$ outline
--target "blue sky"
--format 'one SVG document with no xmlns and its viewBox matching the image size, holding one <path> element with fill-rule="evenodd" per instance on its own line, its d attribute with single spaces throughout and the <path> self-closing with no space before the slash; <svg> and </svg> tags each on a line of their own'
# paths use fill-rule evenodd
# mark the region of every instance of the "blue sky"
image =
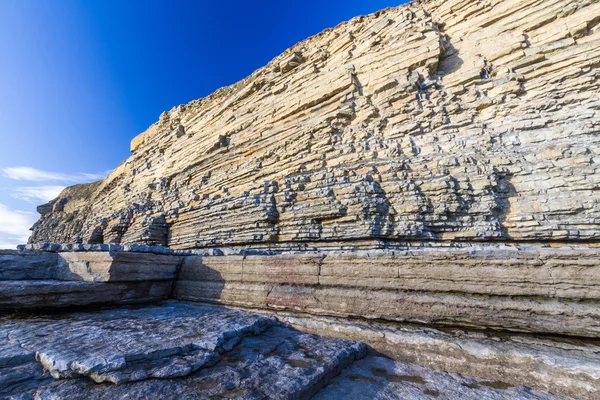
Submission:
<svg viewBox="0 0 600 400">
<path fill-rule="evenodd" d="M 207 95 L 216 89 L 242 79 L 297 42 L 346 20 L 405 2 L 380 0 L 307 0 L 300 2 L 265 1 L 109 0 L 1 0 L 0 9 L 0 248 L 11 247 L 26 241 L 29 226 L 38 218 L 35 207 L 56 196 L 64 186 L 100 179 L 129 156 L 129 141 L 158 119 L 160 113 L 173 107 Z"/>
</svg>

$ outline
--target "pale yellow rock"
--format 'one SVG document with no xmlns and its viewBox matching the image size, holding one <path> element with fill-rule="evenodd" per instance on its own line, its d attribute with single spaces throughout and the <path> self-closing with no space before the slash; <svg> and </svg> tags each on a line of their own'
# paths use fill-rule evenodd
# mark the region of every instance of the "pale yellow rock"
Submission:
<svg viewBox="0 0 600 400">
<path fill-rule="evenodd" d="M 34 227 L 31 241 L 160 244 L 178 248 L 249 245 L 315 241 L 380 239 L 393 240 L 537 240 L 594 241 L 600 239 L 600 195 L 597 166 L 600 118 L 598 1 L 539 0 L 451 1 L 436 0 L 412 3 L 348 21 L 297 44 L 241 82 L 162 114 L 159 121 L 131 141 L 132 155 L 103 182 L 70 188 L 41 210 L 44 215 Z"/>
</svg>

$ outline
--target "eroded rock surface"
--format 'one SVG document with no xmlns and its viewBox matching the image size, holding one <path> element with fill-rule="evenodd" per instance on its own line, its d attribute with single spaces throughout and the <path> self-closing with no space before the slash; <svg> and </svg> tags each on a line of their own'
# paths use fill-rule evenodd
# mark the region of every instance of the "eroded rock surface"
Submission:
<svg viewBox="0 0 600 400">
<path fill-rule="evenodd" d="M 39 208 L 42 218 L 34 226 L 31 241 L 160 244 L 176 248 L 381 239 L 437 240 L 596 241 L 600 238 L 600 181 L 598 177 L 600 85 L 599 75 L 600 3 L 596 0 L 497 0 L 491 1 L 433 0 L 416 2 L 349 21 L 299 43 L 241 82 L 162 114 L 159 121 L 131 142 L 132 154 L 103 181 L 66 189 L 57 199 Z"/>
<path fill-rule="evenodd" d="M 366 343 L 379 353 L 404 363 L 414 364 L 437 370 L 478 377 L 487 381 L 500 381 L 516 386 L 523 385 L 547 392 L 579 399 L 600 399 L 600 347 L 597 341 L 588 341 L 580 338 L 542 335 L 503 334 L 487 331 L 466 331 L 462 329 L 437 329 L 432 327 L 414 326 L 390 323 L 315 316 L 302 316 L 277 311 L 278 318 L 300 330 L 316 334 L 345 339 L 352 338 Z"/>
<path fill-rule="evenodd" d="M 66 188 L 56 200 L 37 208 L 41 215 L 29 242 L 78 243 L 32 245 L 22 252 L 0 252 L 0 308 L 36 309 L 50 307 L 157 302 L 168 297 L 281 312 L 308 312 L 310 319 L 286 314 L 285 320 L 308 331 L 365 341 L 387 356 L 439 370 L 433 371 L 376 358 L 350 365 L 365 349 L 355 342 L 321 338 L 273 326 L 274 319 L 240 311 L 172 303 L 99 312 L 2 319 L 0 341 L 0 393 L 49 398 L 215 398 L 308 398 L 348 365 L 352 366 L 318 396 L 384 398 L 552 398 L 520 386 L 504 387 L 493 382 L 528 385 L 557 395 L 599 399 L 600 275 L 600 175 L 598 168 L 600 149 L 600 0 L 423 0 L 354 19 L 299 43 L 241 82 L 160 115 L 160 120 L 131 141 L 132 154 L 103 181 Z M 441 370 L 486 378 L 482 381 L 447 374 Z M 387 323 L 422 324 L 389 327 Z M 45 250 L 38 259 L 32 249 Z"/>
<path fill-rule="evenodd" d="M 328 339 L 278 326 L 275 317 L 215 306 L 168 302 L 157 305 L 106 309 L 89 312 L 5 316 L 0 318 L 0 397 L 55 399 L 79 398 L 108 399 L 129 398 L 168 399 L 191 398 L 197 399 L 222 398 L 279 398 L 284 399 L 309 398 L 349 364 L 364 356 L 366 348 L 363 344 L 349 340 Z"/>
<path fill-rule="evenodd" d="M 406 250 L 328 252 L 261 255 L 189 256 L 184 258 L 173 292 L 174 297 L 185 300 L 214 302 L 239 306 L 306 312 L 315 315 L 328 315 L 487 329 L 594 337 L 600 337 L 600 251 L 596 249 L 529 247 L 525 248 L 481 246 L 464 248 L 417 248 Z"/>
<path fill-rule="evenodd" d="M 31 309 L 120 304 L 148 303 L 164 300 L 169 297 L 181 258 L 174 255 L 118 251 L 83 251 L 58 253 L 51 251 L 9 251 L 0 251 L 0 310 Z M 48 245 L 47 248 L 58 248 L 58 245 Z"/>
<path fill-rule="evenodd" d="M 450 400 L 458 399 L 489 400 L 559 400 L 559 397 L 537 392 L 522 386 L 514 386 L 498 381 L 490 381 L 468 378 L 462 376 L 404 364 L 382 357 L 369 356 L 352 365 L 330 383 L 327 388 L 318 393 L 313 399 L 320 400 L 355 399 L 390 400 L 423 400 L 427 399 Z"/>
<path fill-rule="evenodd" d="M 260 333 L 274 324 L 276 319 L 246 312 L 204 305 L 188 305 L 177 303 L 168 303 L 158 306 L 147 306 L 140 308 L 123 308 L 68 314 L 59 319 L 51 316 L 22 319 L 0 318 L 0 329 L 9 342 L 36 354 L 38 361 L 55 379 L 88 376 L 94 381 L 120 383 L 151 378 L 169 378 L 188 375 L 202 366 L 216 362 L 219 352 L 230 350 L 244 335 Z"/>
<path fill-rule="evenodd" d="M 70 392 L 95 389 L 89 381 L 128 384 L 132 382 L 191 376 L 197 370 L 210 367 L 244 335 L 255 335 L 275 323 L 274 318 L 207 305 L 173 303 L 59 314 L 61 307 L 97 306 L 101 304 L 148 303 L 170 298 L 248 307 L 276 314 L 283 321 L 306 332 L 364 342 L 393 359 L 439 370 L 530 387 L 559 395 L 593 399 L 600 391 L 600 350 L 597 343 L 599 257 L 596 249 L 534 247 L 480 246 L 334 252 L 279 253 L 225 249 L 182 251 L 147 247 L 92 245 L 39 245 L 48 251 L 3 252 L 0 259 L 7 267 L 0 284 L 0 309 L 25 309 L 30 314 L 0 318 L 0 338 L 4 333 L 9 341 L 1 342 L 0 364 L 11 368 L 2 370 L 2 385 L 15 390 L 41 386 L 54 379 L 84 379 L 51 387 Z M 265 376 L 275 368 L 251 364 L 259 370 L 249 388 L 272 379 Z M 141 391 L 158 391 L 159 382 L 139 385 Z M 299 393 L 308 393 L 317 386 L 296 387 Z M 176 386 L 185 393 L 192 393 L 193 388 Z M 330 374 L 321 370 L 318 380 Z M 125 389 L 109 389 L 125 395 Z M 55 314 L 39 313 L 50 308 Z"/>
<path fill-rule="evenodd" d="M 334 399 L 349 398 L 358 399 L 441 398 L 490 399 L 559 399 L 554 396 L 504 384 L 459 376 L 404 364 L 380 357 L 369 356 L 361 361 L 368 351 L 365 345 L 355 341 L 322 337 L 292 329 L 279 323 L 274 317 L 227 308 L 170 301 L 152 306 L 126 307 L 98 310 L 94 312 L 3 316 L 0 323 L 0 398 L 13 399 L 207 399 L 227 398 L 246 399 Z"/>
</svg>

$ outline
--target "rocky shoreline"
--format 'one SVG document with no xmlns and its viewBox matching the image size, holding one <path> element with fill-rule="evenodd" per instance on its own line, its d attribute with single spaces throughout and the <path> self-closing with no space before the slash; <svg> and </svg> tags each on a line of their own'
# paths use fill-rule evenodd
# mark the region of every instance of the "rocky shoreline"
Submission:
<svg viewBox="0 0 600 400">
<path fill-rule="evenodd" d="M 594 399 L 600 391 L 599 302 L 600 291 L 595 289 L 600 249 L 492 246 L 460 248 L 426 248 L 401 251 L 365 251 L 284 253 L 258 252 L 227 254 L 223 251 L 184 252 L 145 246 L 67 245 L 37 245 L 45 250 L 0 251 L 0 309 L 35 323 L 47 313 L 59 324 L 70 324 L 64 310 L 82 309 L 87 319 L 102 318 L 102 307 L 111 306 L 117 314 L 133 303 L 152 314 L 154 305 L 168 300 L 189 302 L 173 307 L 227 307 L 232 310 L 262 314 L 280 324 L 310 334 L 365 343 L 373 354 L 396 360 L 397 368 L 413 368 L 407 364 L 424 366 L 423 373 L 460 374 L 491 382 L 502 382 L 507 388 L 528 387 L 561 396 Z M 15 323 L 9 315 L 0 325 L 8 333 L 9 343 L 18 343 L 22 335 L 11 327 Z M 50 385 L 67 390 L 93 390 L 90 386 L 57 382 Z M 35 350 L 38 362 L 69 366 L 71 361 L 46 361 L 42 353 Z M 525 394 L 505 393 L 496 398 L 527 398 Z M 169 331 L 170 318 L 161 319 L 158 329 Z M 64 344 L 48 339 L 51 345 L 62 351 Z M 373 384 L 380 378 L 368 376 L 365 382 Z M 53 377 L 59 380 L 69 377 L 57 372 Z M 88 336 L 88 328 L 81 326 L 79 333 Z M 76 332 L 64 331 L 66 340 Z M 31 390 L 40 390 L 33 379 Z M 336 386 L 331 393 L 346 390 Z M 125 393 L 122 387 L 114 393 Z"/>
<path fill-rule="evenodd" d="M 431 0 L 419 1 L 353 19 L 297 44 L 240 82 L 162 114 L 157 122 L 131 141 L 131 155 L 102 181 L 69 187 L 38 210 L 41 216 L 27 244 L 14 251 L 0 251 L 0 396 L 15 399 L 111 398 L 274 399 L 600 399 L 600 0 Z"/>
</svg>

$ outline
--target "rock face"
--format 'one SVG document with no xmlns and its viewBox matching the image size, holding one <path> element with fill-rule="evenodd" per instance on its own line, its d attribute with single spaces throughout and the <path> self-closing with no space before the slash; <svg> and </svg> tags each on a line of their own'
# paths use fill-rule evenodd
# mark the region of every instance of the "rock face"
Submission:
<svg viewBox="0 0 600 400">
<path fill-rule="evenodd" d="M 145 303 L 166 300 L 169 296 L 182 257 L 172 255 L 160 255 L 149 253 L 121 252 L 68 252 L 10 251 L 0 250 L 0 310 L 18 310 L 100 305 Z"/>
<path fill-rule="evenodd" d="M 152 378 L 174 378 L 188 375 L 206 365 L 214 364 L 218 358 L 218 353 L 229 350 L 245 335 L 261 333 L 275 324 L 275 319 L 245 312 L 207 306 L 175 304 L 138 308 L 128 308 L 73 314 L 62 320 L 44 316 L 31 320 L 6 318 L 2 320 L 2 328 L 11 338 L 8 343 L 17 344 L 22 348 L 34 352 L 39 363 L 55 379 L 73 378 L 85 376 L 98 383 L 109 382 L 120 384 Z"/>
<path fill-rule="evenodd" d="M 297 244 L 310 241 L 419 240 L 590 241 L 600 239 L 600 175 L 597 169 L 600 151 L 599 2 L 595 0 L 488 0 L 482 1 L 434 0 L 417 2 L 354 19 L 299 43 L 241 82 L 162 114 L 159 121 L 131 142 L 132 155 L 101 182 L 67 188 L 56 200 L 38 208 L 43 217 L 34 226 L 31 241 L 160 244 L 179 249 L 216 246 Z"/>
<path fill-rule="evenodd" d="M 437 370 L 478 377 L 490 381 L 507 383 L 515 387 L 522 385 L 578 399 L 599 399 L 600 349 L 596 342 L 572 337 L 527 335 L 519 334 L 500 334 L 488 331 L 467 332 L 459 328 L 436 329 L 431 327 L 399 325 L 394 323 L 353 320 L 338 318 L 307 316 L 281 312 L 276 314 L 281 321 L 303 331 L 337 338 L 359 340 L 367 343 L 379 353 L 396 360 Z M 389 388 L 395 390 L 402 398 L 403 388 Z M 353 384 L 343 380 L 344 387 Z M 447 398 L 463 398 L 459 394 Z M 437 382 L 433 379 L 427 379 L 432 385 Z M 522 392 L 518 398 L 528 398 Z M 368 396 L 356 398 L 372 398 Z M 375 386 L 382 384 L 378 381 Z"/>
<path fill-rule="evenodd" d="M 600 334 L 600 251 L 596 249 L 555 249 L 535 247 L 519 249 L 509 247 L 497 248 L 487 246 L 476 248 L 431 248 L 400 251 L 370 251 L 261 255 L 185 256 L 172 295 L 178 299 L 309 313 L 315 315 L 354 317 L 392 321 L 522 332 L 534 332 L 599 338 Z"/>
<path fill-rule="evenodd" d="M 491 400 L 520 399 L 524 400 L 545 399 L 559 399 L 556 397 L 534 392 L 522 386 L 512 386 L 503 382 L 474 380 L 460 376 L 413 366 L 406 365 L 381 357 L 367 357 L 343 371 L 342 375 L 334 379 L 330 385 L 313 397 L 314 400 L 357 399 L 389 400 L 458 399 L 487 399 Z"/>
</svg>

